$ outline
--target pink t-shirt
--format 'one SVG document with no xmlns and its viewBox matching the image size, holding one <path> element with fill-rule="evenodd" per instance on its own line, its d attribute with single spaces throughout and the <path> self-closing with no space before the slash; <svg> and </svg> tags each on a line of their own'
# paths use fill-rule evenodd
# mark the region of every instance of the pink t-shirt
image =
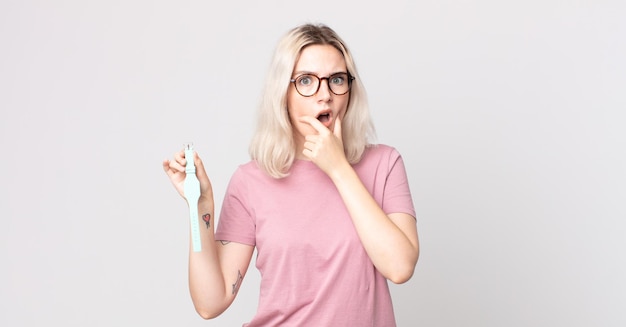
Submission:
<svg viewBox="0 0 626 327">
<path fill-rule="evenodd" d="M 257 246 L 256 265 L 262 275 L 258 310 L 252 321 L 243 325 L 248 327 L 265 326 L 374 326 L 378 327 L 395 326 L 393 307 L 386 279 L 376 270 L 363 247 L 339 193 L 327 175 L 310 161 L 295 160 L 287 178 L 275 179 L 266 174 L 252 161 L 239 167 L 232 177 L 224 200 L 215 238 Z M 354 168 L 361 180 L 385 213 L 407 213 L 415 217 L 415 213 L 402 158 L 394 148 L 382 145 L 368 147 L 362 159 Z"/>
</svg>

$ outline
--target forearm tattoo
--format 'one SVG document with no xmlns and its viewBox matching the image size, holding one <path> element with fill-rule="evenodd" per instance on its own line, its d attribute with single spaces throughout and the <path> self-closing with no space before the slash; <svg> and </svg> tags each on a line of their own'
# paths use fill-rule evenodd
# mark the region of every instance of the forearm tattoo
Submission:
<svg viewBox="0 0 626 327">
<path fill-rule="evenodd" d="M 210 223 L 211 215 L 209 213 L 202 215 L 202 218 L 206 225 L 207 229 L 210 227 Z"/>
<path fill-rule="evenodd" d="M 234 295 L 237 293 L 242 281 L 243 277 L 241 274 L 240 270 L 238 270 L 238 274 L 236 282 L 233 284 L 232 285 L 232 295 Z"/>
</svg>

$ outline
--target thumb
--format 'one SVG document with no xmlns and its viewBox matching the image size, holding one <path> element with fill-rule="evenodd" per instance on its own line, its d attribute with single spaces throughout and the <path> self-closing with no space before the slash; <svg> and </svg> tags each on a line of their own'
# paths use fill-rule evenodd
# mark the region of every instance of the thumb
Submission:
<svg viewBox="0 0 626 327">
<path fill-rule="evenodd" d="M 199 156 L 197 152 L 194 151 L 194 162 L 196 166 L 196 176 L 200 182 L 201 192 L 201 196 L 206 196 L 212 198 L 213 196 L 211 182 L 207 173 L 204 166 L 203 162 Z"/>
<path fill-rule="evenodd" d="M 341 119 L 338 117 L 337 117 L 334 124 L 333 133 L 335 136 L 341 140 L 342 140 L 342 134 Z"/>
<path fill-rule="evenodd" d="M 208 179 L 208 177 L 204 167 L 203 163 L 198 154 L 195 150 L 194 153 L 194 159 L 193 157 L 195 168 L 196 166 L 196 174 L 199 179 Z"/>
</svg>

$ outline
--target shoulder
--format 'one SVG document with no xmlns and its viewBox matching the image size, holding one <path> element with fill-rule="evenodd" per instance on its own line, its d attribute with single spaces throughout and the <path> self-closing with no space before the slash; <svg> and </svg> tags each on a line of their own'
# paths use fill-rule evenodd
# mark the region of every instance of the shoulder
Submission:
<svg viewBox="0 0 626 327">
<path fill-rule="evenodd" d="M 366 148 L 360 161 L 354 165 L 354 168 L 364 173 L 368 172 L 377 171 L 378 173 L 391 171 L 396 164 L 402 160 L 399 152 L 394 147 L 383 144 L 369 144 Z"/>
<path fill-rule="evenodd" d="M 391 146 L 383 144 L 369 144 L 366 148 L 361 161 L 366 161 L 373 160 L 377 161 L 384 160 L 389 160 L 390 162 L 394 162 L 400 158 L 401 156 L 397 149 Z"/>
<path fill-rule="evenodd" d="M 253 174 L 260 172 L 260 168 L 256 160 L 251 160 L 247 162 L 242 164 L 237 167 L 236 173 Z"/>
<path fill-rule="evenodd" d="M 258 164 L 256 160 L 251 160 L 246 163 L 239 165 L 234 172 L 231 179 L 231 182 L 242 183 L 248 184 L 257 182 L 270 181 L 274 179 L 266 173 Z"/>
</svg>

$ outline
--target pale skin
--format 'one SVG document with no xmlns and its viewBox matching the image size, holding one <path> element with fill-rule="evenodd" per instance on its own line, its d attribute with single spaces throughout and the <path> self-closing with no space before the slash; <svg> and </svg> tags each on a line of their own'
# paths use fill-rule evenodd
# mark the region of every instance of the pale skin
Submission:
<svg viewBox="0 0 626 327">
<path fill-rule="evenodd" d="M 345 158 L 341 136 L 341 126 L 339 118 L 335 120 L 334 133 L 328 130 L 316 120 L 306 116 L 303 121 L 312 125 L 320 134 L 306 136 L 303 154 L 314 163 L 330 177 L 338 190 L 347 208 L 360 239 L 368 255 L 379 272 L 388 279 L 395 283 L 403 283 L 409 280 L 413 274 L 419 255 L 419 247 L 415 219 L 406 213 L 397 213 L 385 214 L 378 204 L 367 190 L 352 167 Z"/>
<path fill-rule="evenodd" d="M 291 84 L 287 96 L 288 109 L 296 143 L 296 158 L 304 160 L 310 160 L 329 176 L 344 201 L 360 239 L 368 255 L 381 274 L 394 283 L 404 283 L 412 277 L 419 254 L 419 245 L 415 218 L 405 213 L 385 214 L 364 186 L 345 156 L 340 122 L 344 117 L 349 99 L 349 93 L 342 95 L 333 94 L 328 87 L 327 80 L 323 80 L 318 92 L 310 97 L 301 97 Z M 245 275 L 253 254 L 254 247 L 234 242 L 215 242 L 214 225 L 212 221 L 206 233 L 201 233 L 202 252 L 193 252 L 190 243 L 189 272 L 189 287 L 193 303 L 198 313 L 206 319 L 218 316 L 231 304 Z M 311 45 L 303 50 L 294 69 L 294 77 L 304 73 L 312 73 L 322 78 L 335 73 L 347 71 L 345 61 L 341 53 L 330 45 Z M 209 214 L 213 217 L 214 206 L 212 187 L 200 157 L 196 154 L 194 158 L 196 173 L 201 185 L 201 197 L 198 204 L 200 216 Z M 164 160 L 163 168 L 178 192 L 184 197 L 183 187 L 186 161 L 183 150 L 174 155 L 174 160 Z M 329 114 L 329 120 L 323 123 L 316 118 L 321 112 Z"/>
<path fill-rule="evenodd" d="M 199 315 L 205 319 L 210 319 L 216 317 L 226 310 L 235 298 L 242 279 L 245 275 L 254 250 L 253 246 L 237 243 L 223 243 L 215 240 L 214 229 L 214 224 L 212 220 L 207 229 L 200 233 L 202 248 L 200 252 L 194 252 L 190 241 L 189 256 L 189 289 L 194 306 Z M 202 215 L 209 214 L 214 218 L 214 203 L 212 187 L 201 160 L 197 153 L 194 153 L 194 161 L 196 168 L 196 174 L 201 186 L 201 196 L 198 202 L 198 212 Z M 184 197 L 184 186 L 186 158 L 183 150 L 174 155 L 174 160 L 164 160 L 163 168 L 180 195 Z"/>
</svg>

